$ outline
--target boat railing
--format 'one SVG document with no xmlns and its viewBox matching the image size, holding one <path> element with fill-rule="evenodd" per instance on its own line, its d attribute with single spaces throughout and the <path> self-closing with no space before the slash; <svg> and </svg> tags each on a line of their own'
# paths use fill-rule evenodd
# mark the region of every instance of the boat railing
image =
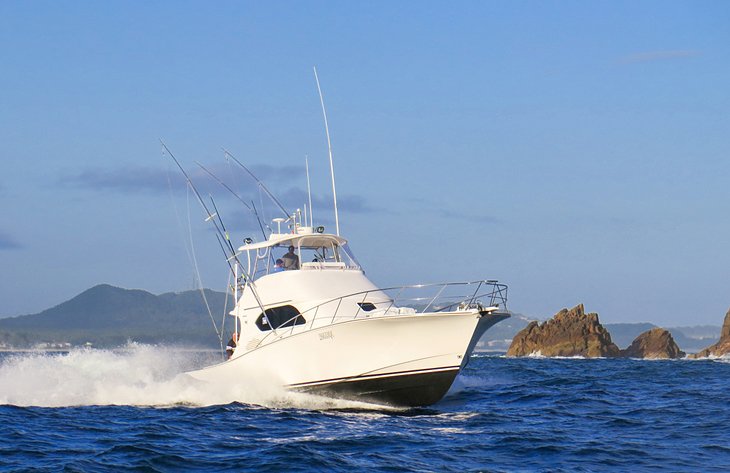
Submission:
<svg viewBox="0 0 730 473">
<path fill-rule="evenodd" d="M 418 314 L 458 310 L 481 309 L 491 307 L 496 307 L 506 310 L 508 286 L 495 280 L 480 280 L 480 281 L 425 284 L 374 289 L 352 293 L 325 301 L 307 309 L 283 323 L 270 332 L 258 343 L 259 347 L 270 335 L 279 338 L 289 336 L 301 325 L 309 325 L 309 329 L 314 328 L 316 322 L 321 322 L 323 318 L 329 319 L 329 324 L 333 324 L 340 315 L 343 304 L 351 309 L 354 302 L 357 306 L 356 314 L 347 316 L 348 320 L 363 317 Z M 296 324 L 299 317 L 305 322 Z"/>
</svg>

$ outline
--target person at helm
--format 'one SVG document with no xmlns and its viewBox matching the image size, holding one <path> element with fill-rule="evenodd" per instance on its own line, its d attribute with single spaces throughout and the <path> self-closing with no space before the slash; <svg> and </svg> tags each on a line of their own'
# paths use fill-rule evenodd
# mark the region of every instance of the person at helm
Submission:
<svg viewBox="0 0 730 473">
<path fill-rule="evenodd" d="M 294 253 L 295 247 L 290 245 L 288 248 L 288 252 L 280 258 L 283 260 L 285 270 L 294 270 L 299 269 L 299 259 L 298 255 Z"/>
</svg>

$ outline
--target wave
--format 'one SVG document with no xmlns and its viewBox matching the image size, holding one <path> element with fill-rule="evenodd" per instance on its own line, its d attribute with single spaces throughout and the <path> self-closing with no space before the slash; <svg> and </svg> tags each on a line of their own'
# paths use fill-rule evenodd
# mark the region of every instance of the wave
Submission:
<svg viewBox="0 0 730 473">
<path fill-rule="evenodd" d="M 730 363 L 730 353 L 719 356 L 715 355 L 709 355 L 705 357 L 695 358 L 683 358 L 686 359 L 696 361 L 710 361 L 724 363 Z"/>
<path fill-rule="evenodd" d="M 273 382 L 263 378 L 234 380 L 224 386 L 206 384 L 185 374 L 189 370 L 217 361 L 212 353 L 179 348 L 131 343 L 119 350 L 77 349 L 61 353 L 34 352 L 10 354 L 0 360 L 0 405 L 52 407 L 107 405 L 151 406 L 155 407 L 224 405 L 236 402 L 272 408 L 296 408 L 320 410 L 335 409 L 373 409 L 382 410 L 387 408 L 359 402 L 331 399 L 309 394 L 290 392 Z"/>
<path fill-rule="evenodd" d="M 474 359 L 485 358 L 495 358 L 502 357 L 506 356 L 505 351 L 492 351 L 488 352 L 475 352 L 470 355 L 470 358 Z"/>
<path fill-rule="evenodd" d="M 539 350 L 526 355 L 526 358 L 541 359 L 546 359 L 569 360 L 578 360 L 601 359 L 605 359 L 605 357 L 589 357 L 581 355 L 565 356 L 551 356 L 543 355 L 542 352 Z"/>
</svg>

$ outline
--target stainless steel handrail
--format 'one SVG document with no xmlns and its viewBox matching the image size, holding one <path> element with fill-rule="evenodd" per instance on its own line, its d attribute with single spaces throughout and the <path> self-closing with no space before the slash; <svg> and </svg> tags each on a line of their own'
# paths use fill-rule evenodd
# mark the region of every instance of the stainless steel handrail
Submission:
<svg viewBox="0 0 730 473">
<path fill-rule="evenodd" d="M 408 301 L 412 302 L 429 301 L 417 314 L 422 314 L 432 307 L 436 307 L 439 298 L 452 300 L 446 305 L 433 311 L 442 312 L 454 307 L 477 307 L 479 299 L 486 298 L 490 299 L 488 306 L 500 306 L 506 310 L 508 285 L 498 283 L 496 280 L 480 280 L 476 281 L 424 284 L 373 289 L 365 291 L 360 291 L 331 299 L 311 307 L 283 323 L 278 327 L 284 327 L 288 324 L 293 323 L 285 336 L 282 332 L 276 333 L 272 326 L 272 331 L 265 335 L 257 345 L 258 347 L 273 334 L 280 338 L 291 335 L 296 327 L 293 322 L 302 316 L 311 331 L 322 307 L 328 304 L 338 303 L 331 318 L 330 325 L 334 323 L 344 299 L 362 295 L 361 302 L 365 302 L 369 294 L 381 292 L 385 294 L 389 291 L 397 291 L 397 296 L 383 300 L 373 301 L 375 303 L 385 303 L 389 305 L 381 312 L 385 315 L 394 307 L 405 307 L 397 304 Z M 412 289 L 427 289 L 430 288 L 438 288 L 437 294 L 432 297 L 415 297 L 398 299 L 405 290 Z M 476 285 L 476 290 L 469 294 L 441 296 L 445 289 L 449 287 Z M 315 313 L 308 323 L 304 315 Z M 485 285 L 491 289 L 482 293 L 478 293 Z M 353 318 L 357 318 L 363 308 L 359 307 Z"/>
</svg>

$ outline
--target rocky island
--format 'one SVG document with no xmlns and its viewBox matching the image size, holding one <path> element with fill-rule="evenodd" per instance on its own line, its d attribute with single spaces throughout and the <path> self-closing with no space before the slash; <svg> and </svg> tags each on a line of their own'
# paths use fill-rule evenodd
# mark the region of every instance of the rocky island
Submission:
<svg viewBox="0 0 730 473">
<path fill-rule="evenodd" d="M 642 333 L 632 343 L 629 347 L 620 352 L 620 357 L 659 359 L 674 359 L 686 357 L 686 353 L 680 350 L 670 332 L 662 328 L 657 327 Z"/>
<path fill-rule="evenodd" d="M 561 356 L 570 357 L 574 356 L 615 358 L 619 357 L 665 359 L 674 359 L 686 356 L 679 348 L 669 331 L 656 327 L 642 333 L 625 350 L 620 350 L 616 344 L 612 342 L 610 333 L 600 324 L 598 313 L 586 313 L 582 303 L 569 310 L 564 308 L 549 320 L 540 324 L 534 320 L 515 336 L 507 352 L 507 356 L 523 356 L 538 355 L 550 357 Z M 729 312 L 722 332 L 727 334 L 727 348 L 730 352 L 730 312 Z"/>
<path fill-rule="evenodd" d="M 534 354 L 551 357 L 557 356 L 614 357 L 619 356 L 620 350 L 611 340 L 610 334 L 599 322 L 598 313 L 585 313 L 583 304 L 579 304 L 570 310 L 564 309 L 554 315 L 552 319 L 540 324 L 534 321 L 529 324 L 515 336 L 507 352 L 507 356 L 528 356 Z"/>
<path fill-rule="evenodd" d="M 729 309 L 725 316 L 723 326 L 722 325 L 720 340 L 715 344 L 691 356 L 693 358 L 704 358 L 712 356 L 717 357 L 730 354 L 730 311 Z"/>
</svg>

